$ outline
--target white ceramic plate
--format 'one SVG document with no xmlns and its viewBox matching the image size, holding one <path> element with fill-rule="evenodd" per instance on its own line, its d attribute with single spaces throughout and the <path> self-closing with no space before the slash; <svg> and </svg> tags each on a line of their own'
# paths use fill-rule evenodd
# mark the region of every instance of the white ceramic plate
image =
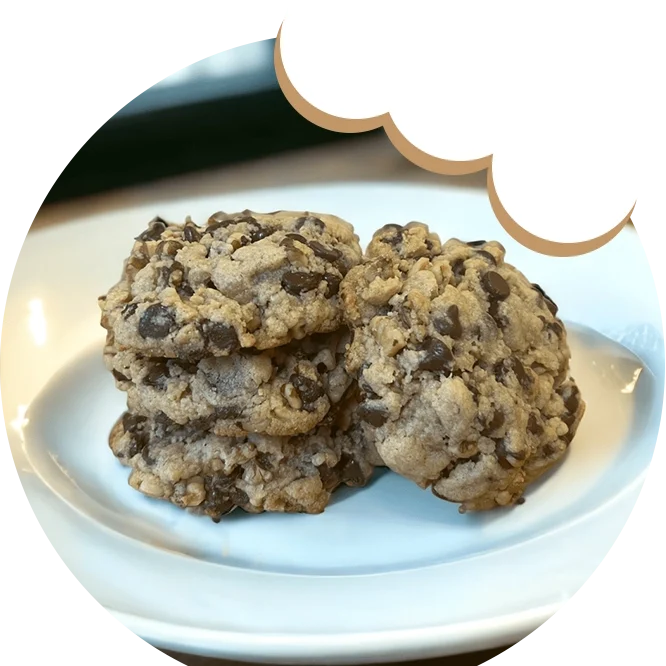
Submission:
<svg viewBox="0 0 666 666">
<path fill-rule="evenodd" d="M 433 656 L 498 646 L 518 640 L 542 623 L 585 582 L 614 542 L 635 502 L 656 441 L 663 393 L 664 346 L 656 291 L 637 235 L 628 228 L 604 248 L 580 258 L 556 259 L 534 254 L 512 242 L 497 223 L 484 193 L 468 190 L 388 184 L 340 185 L 257 191 L 116 212 L 36 232 L 25 243 L 11 284 L 3 330 L 1 375 L 3 403 L 12 449 L 26 493 L 42 526 L 63 560 L 98 601 L 137 634 L 159 647 L 246 660 L 318 663 L 381 661 Z M 323 516 L 233 514 L 218 525 L 137 493 L 126 485 L 127 473 L 108 452 L 106 435 L 125 404 L 100 360 L 103 340 L 96 300 L 116 279 L 132 239 L 153 215 L 203 222 L 215 209 L 244 210 L 305 209 L 335 213 L 353 222 L 365 244 L 374 228 L 390 222 L 426 221 L 444 237 L 499 239 L 507 248 L 509 260 L 548 290 L 570 326 L 574 373 L 589 405 L 587 414 L 564 464 L 528 491 L 526 504 L 515 509 L 461 517 L 456 508 L 389 472 L 381 472 L 367 489 L 340 491 Z"/>
</svg>

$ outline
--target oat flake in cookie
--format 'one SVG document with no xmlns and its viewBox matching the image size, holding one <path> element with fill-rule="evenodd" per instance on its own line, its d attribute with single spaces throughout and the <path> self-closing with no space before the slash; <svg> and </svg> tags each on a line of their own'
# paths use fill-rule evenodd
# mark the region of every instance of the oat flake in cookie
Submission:
<svg viewBox="0 0 666 666">
<path fill-rule="evenodd" d="M 161 416 L 151 419 L 126 412 L 114 426 L 109 441 L 112 451 L 121 462 L 132 469 L 128 482 L 133 488 L 151 497 L 167 500 L 179 506 L 210 517 L 217 522 L 225 515 L 238 508 L 250 513 L 279 512 L 321 513 L 330 501 L 332 491 L 339 485 L 364 486 L 374 470 L 366 455 L 365 448 L 359 448 L 336 427 L 335 422 L 328 421 L 306 435 L 291 437 L 271 437 L 251 434 L 243 437 L 222 437 L 190 427 L 178 426 Z"/>
<path fill-rule="evenodd" d="M 444 499 L 461 504 L 461 511 L 486 509 L 520 503 L 525 487 L 561 459 L 574 436 L 586 407 L 569 372 L 570 355 L 564 326 L 557 316 L 557 307 L 539 285 L 530 283 L 522 273 L 504 261 L 505 250 L 498 242 L 448 240 L 445 244 L 423 224 L 411 223 L 405 226 L 389 225 L 376 232 L 368 248 L 366 262 L 350 271 L 341 286 L 348 322 L 355 329 L 347 357 L 348 371 L 358 377 L 362 400 L 359 411 L 365 435 L 372 440 L 386 465 Z"/>
<path fill-rule="evenodd" d="M 352 226 L 339 218 L 329 215 L 283 211 L 261 214 L 247 210 L 237 214 L 215 213 L 201 228 L 189 220 L 184 224 L 170 224 L 156 217 L 138 237 L 124 266 L 121 279 L 100 301 L 103 327 L 112 332 L 118 349 L 131 349 L 146 355 L 176 358 L 229 355 L 241 348 L 267 349 L 300 339 L 310 334 L 335 331 L 342 321 L 339 285 L 349 269 L 360 262 L 361 251 Z"/>
<path fill-rule="evenodd" d="M 208 356 L 196 362 L 143 356 L 131 350 L 119 351 L 109 333 L 104 356 L 107 367 L 113 373 L 117 387 L 128 393 L 128 410 L 149 417 L 162 411 L 170 419 L 182 425 L 190 423 L 223 436 L 237 436 L 249 432 L 278 436 L 306 433 L 322 421 L 331 407 L 340 402 L 352 381 L 344 366 L 345 347 L 349 340 L 348 329 L 342 328 L 335 332 L 311 335 L 283 346 L 259 352 L 255 350 L 241 350 L 231 356 L 221 357 Z"/>
</svg>

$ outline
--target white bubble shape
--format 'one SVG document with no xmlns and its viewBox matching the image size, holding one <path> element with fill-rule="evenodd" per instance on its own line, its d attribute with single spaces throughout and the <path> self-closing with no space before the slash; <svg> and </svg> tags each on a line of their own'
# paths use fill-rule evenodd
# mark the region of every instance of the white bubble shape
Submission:
<svg viewBox="0 0 666 666">
<path fill-rule="evenodd" d="M 465 163 L 492 157 L 492 183 L 502 208 L 511 220 L 538 239 L 559 243 L 583 243 L 607 234 L 630 215 L 641 192 L 647 191 L 647 137 L 640 137 L 640 124 L 614 97 L 602 95 L 599 88 L 536 88 L 536 48 L 529 48 L 528 35 L 508 16 L 496 16 L 496 9 L 425 9 L 422 2 L 409 0 L 292 0 L 283 12 L 279 48 L 284 70 L 296 92 L 316 109 L 336 119 L 356 121 L 388 116 L 408 144 L 440 162 L 432 170 L 462 174 L 465 169 L 450 162 Z M 360 131 L 351 125 L 342 131 Z"/>
</svg>

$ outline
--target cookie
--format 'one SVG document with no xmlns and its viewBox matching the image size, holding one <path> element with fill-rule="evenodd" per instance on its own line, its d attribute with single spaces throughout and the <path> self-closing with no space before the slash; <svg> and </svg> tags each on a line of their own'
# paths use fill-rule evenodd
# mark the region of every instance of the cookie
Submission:
<svg viewBox="0 0 666 666">
<path fill-rule="evenodd" d="M 149 416 L 162 412 L 171 420 L 182 425 L 192 422 L 221 436 L 239 436 L 247 432 L 279 436 L 308 433 L 325 417 L 332 405 L 339 403 L 352 381 L 344 366 L 345 347 L 349 340 L 348 329 L 341 329 L 332 333 L 316 334 L 283 346 L 259 352 L 255 350 L 241 350 L 232 356 L 220 357 L 206 357 L 196 362 L 143 356 L 131 350 L 119 351 L 109 334 L 104 357 L 108 369 L 113 373 L 117 387 L 128 393 L 128 410 L 134 414 Z"/>
<path fill-rule="evenodd" d="M 443 244 L 424 224 L 412 223 L 405 226 L 389 225 L 376 232 L 368 248 L 365 262 L 350 271 L 340 287 L 347 319 L 354 332 L 347 356 L 347 370 L 357 378 L 362 396 L 359 412 L 364 431 L 387 466 L 446 500 L 459 503 L 462 512 L 521 503 L 525 487 L 561 459 L 574 436 L 586 407 L 569 372 L 570 355 L 565 327 L 557 315 L 558 308 L 539 285 L 530 283 L 520 271 L 504 261 L 505 249 L 497 242 L 450 240 Z"/>
<path fill-rule="evenodd" d="M 170 501 L 178 506 L 208 516 L 216 522 L 238 507 L 248 513 L 275 512 L 321 513 L 329 503 L 333 490 L 340 485 L 361 486 L 366 484 L 372 474 L 373 468 L 366 455 L 366 448 L 357 447 L 331 420 L 307 434 L 293 437 L 273 437 L 251 434 L 241 437 L 223 437 L 188 426 L 179 426 L 159 417 L 151 419 L 126 412 L 113 427 L 109 441 L 110 447 L 120 462 L 132 469 L 128 482 L 133 488 L 151 497 Z"/>
<path fill-rule="evenodd" d="M 118 283 L 99 299 L 102 326 L 111 331 L 119 350 L 131 349 L 146 355 L 175 358 L 200 358 L 207 355 L 227 356 L 243 348 L 270 349 L 311 334 L 335 331 L 342 321 L 339 285 L 349 269 L 360 262 L 361 250 L 351 225 L 336 216 L 285 211 L 261 214 L 247 210 L 237 214 L 215 213 L 202 228 L 189 220 L 184 224 L 172 224 L 156 217 L 137 238 Z"/>
</svg>

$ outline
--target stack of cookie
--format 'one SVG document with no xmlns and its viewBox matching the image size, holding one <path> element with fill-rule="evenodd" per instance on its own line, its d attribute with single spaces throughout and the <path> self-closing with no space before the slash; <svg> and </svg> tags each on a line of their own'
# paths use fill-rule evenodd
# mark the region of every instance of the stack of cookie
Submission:
<svg viewBox="0 0 666 666">
<path fill-rule="evenodd" d="M 350 336 L 344 322 L 339 286 L 350 269 L 361 262 L 362 253 L 351 225 L 335 216 L 281 211 L 263 215 L 247 210 L 237 214 L 216 213 L 201 227 L 188 218 L 184 224 L 172 224 L 156 217 L 136 240 L 118 283 L 100 301 L 102 324 L 107 331 L 105 362 L 120 389 L 127 393 L 127 412 L 116 422 L 110 437 L 111 448 L 120 461 L 131 468 L 130 484 L 141 492 L 208 515 L 215 520 L 239 507 L 248 512 L 277 511 L 320 513 L 327 506 L 332 492 L 339 484 L 365 485 L 379 459 L 362 437 L 351 437 L 350 424 L 357 400 L 357 387 L 345 370 L 345 352 Z"/>
<path fill-rule="evenodd" d="M 322 512 L 338 484 L 365 485 L 375 466 L 385 465 L 443 499 L 460 504 L 461 512 L 521 504 L 526 487 L 565 456 L 586 408 L 569 370 L 570 350 L 557 306 L 541 287 L 505 261 L 505 250 L 498 242 L 450 240 L 444 243 L 422 223 L 390 224 L 377 231 L 363 256 L 352 226 L 335 216 L 281 211 L 264 215 L 246 211 L 234 215 L 215 213 L 205 226 L 168 224 L 157 217 L 137 239 L 118 284 L 99 300 L 108 334 L 105 359 L 120 389 L 127 393 L 128 410 L 111 431 L 110 446 L 117 457 L 132 469 L 129 484 L 142 492 L 209 515 L 216 520 L 238 506 L 246 511 Z"/>
</svg>

